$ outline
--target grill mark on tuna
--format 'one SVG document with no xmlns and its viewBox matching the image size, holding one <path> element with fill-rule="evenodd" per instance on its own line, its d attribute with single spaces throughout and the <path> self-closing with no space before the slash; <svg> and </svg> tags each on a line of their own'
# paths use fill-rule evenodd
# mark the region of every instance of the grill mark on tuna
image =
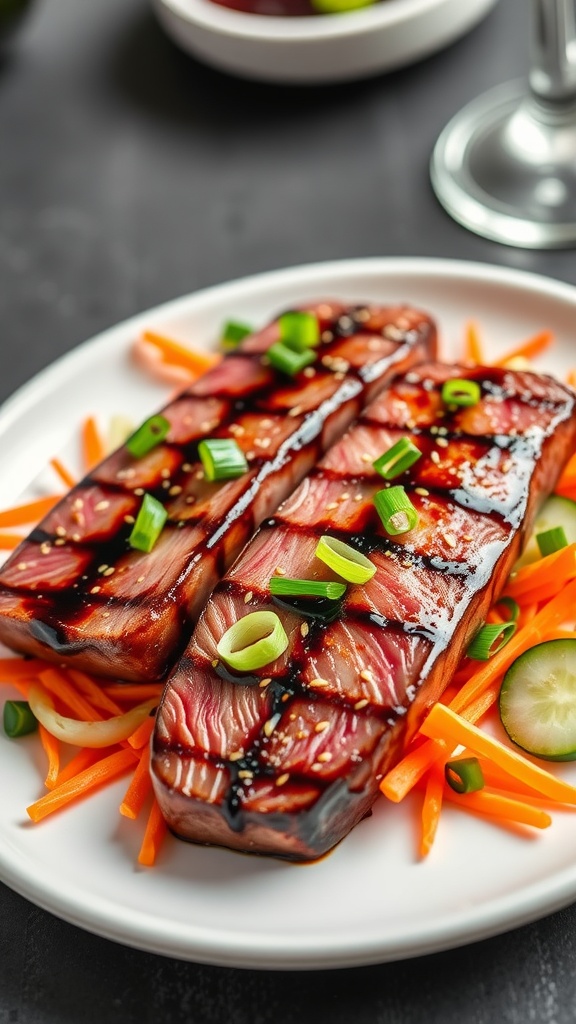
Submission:
<svg viewBox="0 0 576 1024">
<path fill-rule="evenodd" d="M 308 307 L 317 313 L 323 337 L 316 364 L 291 380 L 267 364 L 264 353 L 280 334 L 275 320 L 161 410 L 172 424 L 167 438 L 143 458 L 134 459 L 124 446 L 101 463 L 60 502 L 0 569 L 0 639 L 17 650 L 61 661 L 63 656 L 79 668 L 125 679 L 162 678 L 183 650 L 194 623 L 210 591 L 261 521 L 272 513 L 324 451 L 395 372 L 435 353 L 436 331 L 429 316 L 406 307 L 350 307 L 326 302 Z M 233 437 L 246 454 L 250 470 L 238 480 L 209 484 L 203 478 L 197 445 L 203 437 Z M 154 495 L 168 509 L 169 519 L 151 555 L 132 551 L 127 541 L 144 492 Z"/>
<path fill-rule="evenodd" d="M 377 778 L 392 763 L 402 740 L 440 693 L 512 566 L 523 532 L 529 529 L 539 502 L 551 491 L 576 439 L 575 396 L 550 378 L 499 370 L 452 368 L 434 364 L 399 377 L 326 455 L 272 518 L 266 521 L 213 594 L 192 637 L 185 661 L 170 678 L 157 719 L 152 764 L 156 792 L 170 828 L 184 838 L 299 859 L 318 857 L 346 834 L 368 811 L 377 793 Z M 290 576 L 320 579 L 337 578 L 313 555 L 319 535 L 327 531 L 372 556 L 379 570 L 366 586 L 349 587 L 338 617 L 329 624 L 295 616 L 271 598 L 268 581 L 278 568 Z M 247 743 L 233 713 L 244 680 L 218 663 L 215 643 L 225 628 L 247 611 L 275 608 L 287 625 L 289 649 L 277 662 L 255 672 L 247 681 L 260 726 Z M 373 492 L 388 485 L 368 464 L 360 477 L 346 470 L 346 453 L 376 434 L 386 438 L 393 427 L 396 437 L 409 433 L 424 450 L 423 458 L 397 479 L 420 508 L 421 522 L 413 532 L 394 538 L 386 536 L 371 502 Z M 196 674 L 219 680 L 217 707 L 225 706 L 234 761 L 202 746 L 194 727 L 199 703 Z M 169 768 L 176 746 L 188 765 L 202 758 L 228 774 L 229 782 L 209 806 L 199 798 L 186 798 L 175 785 Z M 421 486 L 421 480 L 439 469 L 430 453 L 468 451 L 467 444 L 477 445 L 493 476 L 470 465 L 464 487 Z M 447 410 L 438 405 L 439 388 L 448 375 L 480 380 L 483 397 L 475 411 Z M 486 432 L 486 423 L 519 419 L 512 406 L 520 395 L 520 407 L 539 410 L 539 423 L 524 420 L 525 433 Z M 406 385 L 412 396 L 409 428 L 378 418 Z M 176 695 L 188 732 L 190 746 L 179 744 L 165 721 Z M 318 512 L 313 496 L 328 494 L 335 482 L 349 497 Z M 272 779 L 287 801 L 259 804 L 258 793 L 269 794 Z M 307 793 L 300 804 L 290 796 L 293 785 Z M 503 482 L 501 492 L 494 492 L 494 475 Z M 349 524 L 343 508 L 350 504 Z M 437 418 L 429 419 L 430 402 Z M 438 531 L 430 530 L 437 515 Z M 509 463 L 502 472 L 503 453 Z M 497 394 L 499 409 L 491 408 Z"/>
</svg>

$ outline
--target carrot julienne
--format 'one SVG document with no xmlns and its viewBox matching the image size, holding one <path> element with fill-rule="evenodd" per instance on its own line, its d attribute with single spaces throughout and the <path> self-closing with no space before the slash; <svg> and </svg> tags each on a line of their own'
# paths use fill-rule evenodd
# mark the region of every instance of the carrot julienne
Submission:
<svg viewBox="0 0 576 1024">
<path fill-rule="evenodd" d="M 444 792 L 445 799 L 457 805 L 462 809 L 521 824 L 526 824 L 538 828 L 548 828 L 552 823 L 552 818 L 547 812 L 531 804 L 506 795 L 485 790 L 481 790 L 467 794 L 458 794 L 447 787 Z"/>
<path fill-rule="evenodd" d="M 174 366 L 180 367 L 188 371 L 194 379 L 198 377 L 219 363 L 222 357 L 216 353 L 193 349 L 180 344 L 172 339 L 152 331 L 143 331 L 142 338 L 144 342 L 155 347 L 164 361 Z"/>
<path fill-rule="evenodd" d="M 59 740 L 55 737 L 41 724 L 39 724 L 39 733 L 40 741 L 48 759 L 48 765 L 47 774 L 44 783 L 47 789 L 53 789 L 56 785 L 60 767 L 60 745 Z"/>
<path fill-rule="evenodd" d="M 103 786 L 114 781 L 134 766 L 136 756 L 130 748 L 124 748 L 99 760 L 94 764 L 67 781 L 57 786 L 27 808 L 28 815 L 34 822 L 38 822 L 47 816 Z"/>
<path fill-rule="evenodd" d="M 0 533 L 0 549 L 5 550 L 13 550 L 19 545 L 24 538 L 20 534 Z"/>
<path fill-rule="evenodd" d="M 0 528 L 11 528 L 16 526 L 32 524 L 43 518 L 61 499 L 63 495 L 59 494 L 45 497 L 14 506 L 0 511 Z"/>
<path fill-rule="evenodd" d="M 84 468 L 87 473 L 92 469 L 105 457 L 106 449 L 94 417 L 89 415 L 84 421 L 82 425 L 82 447 Z"/>
<path fill-rule="evenodd" d="M 159 850 L 163 840 L 167 833 L 167 827 L 158 803 L 154 800 L 149 816 L 143 840 L 138 856 L 138 862 L 144 866 L 150 867 L 154 865 Z"/>
<path fill-rule="evenodd" d="M 136 819 L 140 813 L 152 789 L 152 783 L 149 770 L 150 764 L 150 750 L 147 746 L 142 752 L 137 766 L 129 786 L 120 805 L 120 814 L 131 819 Z"/>
<path fill-rule="evenodd" d="M 50 464 L 67 488 L 75 487 L 76 481 L 75 479 L 59 458 L 55 457 L 50 460 Z"/>
<path fill-rule="evenodd" d="M 549 348 L 555 338 L 553 334 L 550 330 L 545 330 L 510 350 L 492 362 L 492 365 L 502 367 L 511 360 L 521 358 L 531 360 Z"/>
<path fill-rule="evenodd" d="M 477 323 L 471 321 L 466 325 L 464 345 L 464 360 L 480 366 L 484 361 L 483 350 Z"/>
<path fill-rule="evenodd" d="M 420 846 L 420 856 L 425 857 L 431 850 L 437 831 L 440 818 L 445 787 L 443 775 L 438 771 L 434 770 L 429 773 L 426 785 L 422 809 L 422 824 Z"/>
</svg>

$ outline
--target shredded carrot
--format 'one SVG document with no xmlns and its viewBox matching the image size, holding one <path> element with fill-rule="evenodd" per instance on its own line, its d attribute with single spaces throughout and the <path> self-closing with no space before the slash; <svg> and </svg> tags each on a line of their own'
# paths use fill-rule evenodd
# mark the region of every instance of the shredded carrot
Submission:
<svg viewBox="0 0 576 1024">
<path fill-rule="evenodd" d="M 109 696 L 100 686 L 85 673 L 76 669 L 71 669 L 67 671 L 72 680 L 86 698 L 93 708 L 104 712 L 108 712 L 114 716 L 119 715 L 123 713 L 121 707 L 114 701 Z"/>
<path fill-rule="evenodd" d="M 7 657 L 5 658 L 0 658 L 0 683 L 6 683 L 10 684 L 16 680 L 34 678 L 42 671 L 53 667 L 50 663 L 41 659 L 24 659 L 17 657 Z"/>
<path fill-rule="evenodd" d="M 552 343 L 554 339 L 553 332 L 546 330 L 537 334 L 532 338 L 512 349 L 497 359 L 492 361 L 492 365 L 501 367 L 512 359 L 523 358 L 530 360 L 544 352 Z"/>
<path fill-rule="evenodd" d="M 445 799 L 456 804 L 462 809 L 507 821 L 530 825 L 537 828 L 548 828 L 552 822 L 550 815 L 543 810 L 530 804 L 505 795 L 484 789 L 465 794 L 459 794 L 447 786 L 444 792 Z"/>
<path fill-rule="evenodd" d="M 394 802 L 400 802 L 433 765 L 438 760 L 446 757 L 448 751 L 445 742 L 425 743 L 409 750 L 405 756 L 385 775 L 380 784 L 380 789 L 387 798 Z"/>
<path fill-rule="evenodd" d="M 152 783 L 150 775 L 150 752 L 149 747 L 145 747 L 139 761 L 129 786 L 120 805 L 120 814 L 131 819 L 136 819 L 140 813 L 152 789 Z"/>
<path fill-rule="evenodd" d="M 50 464 L 67 488 L 71 488 L 74 487 L 77 481 L 75 479 L 64 465 L 60 459 L 55 457 L 50 460 Z"/>
<path fill-rule="evenodd" d="M 478 365 L 483 364 L 484 360 L 483 350 L 479 332 L 478 326 L 475 322 L 470 322 L 466 325 L 464 345 L 464 360 Z"/>
<path fill-rule="evenodd" d="M 143 748 L 149 741 L 154 727 L 155 717 L 153 716 L 148 716 L 128 738 L 128 743 L 136 750 Z"/>
<path fill-rule="evenodd" d="M 24 539 L 22 535 L 7 533 L 0 533 L 0 549 L 5 550 L 14 550 L 22 541 Z"/>
<path fill-rule="evenodd" d="M 59 786 L 78 776 L 86 769 L 90 767 L 110 754 L 114 752 L 115 748 L 112 747 L 108 748 L 80 748 L 77 753 L 71 759 L 60 771 L 56 780 L 56 786 Z"/>
<path fill-rule="evenodd" d="M 113 781 L 134 767 L 135 756 L 132 750 L 124 748 L 99 760 L 93 765 L 72 778 L 56 787 L 27 808 L 27 813 L 34 822 L 38 822 L 47 816 L 76 800 Z"/>
<path fill-rule="evenodd" d="M 421 824 L 420 856 L 423 858 L 427 856 L 431 849 L 435 838 L 441 813 L 444 788 L 444 777 L 440 770 L 431 770 L 426 783 L 424 798 L 422 807 Z"/>
<path fill-rule="evenodd" d="M 451 750 L 461 744 L 492 760 L 511 775 L 525 782 L 538 792 L 555 800 L 576 805 L 576 788 L 559 779 L 495 739 L 448 708 L 440 704 L 435 704 L 421 726 L 421 733 L 432 739 L 443 741 Z"/>
<path fill-rule="evenodd" d="M 158 803 L 154 800 L 149 816 L 143 840 L 138 857 L 138 862 L 144 866 L 152 867 L 154 864 L 161 845 L 167 833 L 167 827 Z"/>
<path fill-rule="evenodd" d="M 84 467 L 87 473 L 104 458 L 106 453 L 106 449 L 94 417 L 90 416 L 84 420 L 82 427 L 82 448 Z"/>
<path fill-rule="evenodd" d="M 103 687 L 103 692 L 109 697 L 113 699 L 141 702 L 156 697 L 160 698 L 163 691 L 163 684 L 150 683 L 145 684 L 114 683 Z"/>
<path fill-rule="evenodd" d="M 142 336 L 143 341 L 156 347 L 165 362 L 184 368 L 194 377 L 199 377 L 220 362 L 222 357 L 217 353 L 194 349 L 182 345 L 171 339 L 152 331 L 144 331 Z"/>
<path fill-rule="evenodd" d="M 0 528 L 20 526 L 34 523 L 43 518 L 61 499 L 63 495 L 53 495 L 38 499 L 0 511 Z"/>
<path fill-rule="evenodd" d="M 576 388 L 576 369 L 573 369 L 568 372 L 566 377 L 566 381 L 571 387 Z"/>
<path fill-rule="evenodd" d="M 535 599 L 546 600 L 554 596 L 562 585 L 576 578 L 576 543 L 572 543 L 557 551 L 519 569 L 509 580 L 505 588 L 505 595 L 511 597 L 516 600 L 531 601 Z"/>
<path fill-rule="evenodd" d="M 39 724 L 39 735 L 41 744 L 46 754 L 48 761 L 48 765 L 47 774 L 45 780 L 45 785 L 47 789 L 53 789 L 56 785 L 60 768 L 60 742 L 41 724 Z"/>
<path fill-rule="evenodd" d="M 39 673 L 38 677 L 43 687 L 59 700 L 75 715 L 81 720 L 92 721 L 102 720 L 103 716 L 77 691 L 67 677 L 65 671 L 55 668 L 49 668 Z"/>
</svg>

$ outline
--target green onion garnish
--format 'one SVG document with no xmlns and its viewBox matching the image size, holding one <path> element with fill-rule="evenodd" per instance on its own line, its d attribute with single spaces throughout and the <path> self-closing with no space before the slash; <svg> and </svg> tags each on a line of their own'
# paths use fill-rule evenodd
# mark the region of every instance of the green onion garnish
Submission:
<svg viewBox="0 0 576 1024">
<path fill-rule="evenodd" d="M 38 722 L 31 710 L 27 701 L 19 700 L 7 700 L 4 705 L 3 716 L 3 725 L 5 733 L 10 738 L 18 738 L 36 730 L 38 725 Z"/>
<path fill-rule="evenodd" d="M 379 474 L 387 480 L 391 480 L 398 476 L 413 465 L 420 458 L 422 454 L 419 448 L 407 437 L 403 437 L 391 447 L 373 463 L 373 466 Z"/>
<path fill-rule="evenodd" d="M 307 366 L 316 361 L 316 354 L 312 349 L 308 348 L 302 351 L 295 351 L 282 342 L 276 342 L 267 351 L 266 356 L 271 365 L 290 376 L 294 376 Z"/>
<path fill-rule="evenodd" d="M 481 395 L 481 389 L 478 383 L 472 380 L 455 378 L 447 381 L 443 384 L 441 395 L 444 404 L 465 407 L 476 405 L 480 401 Z"/>
<path fill-rule="evenodd" d="M 373 500 L 385 530 L 389 535 L 394 536 L 406 533 L 413 529 L 418 523 L 418 513 L 409 498 L 403 486 L 398 485 L 376 492 Z"/>
<path fill-rule="evenodd" d="M 269 611 L 257 611 L 244 616 L 226 630 L 216 647 L 219 657 L 232 668 L 241 672 L 248 672 L 262 667 L 276 660 L 288 647 L 288 639 L 280 619 L 276 613 Z"/>
<path fill-rule="evenodd" d="M 485 624 L 479 631 L 471 642 L 466 652 L 467 657 L 476 660 L 487 660 L 503 648 L 515 633 L 517 626 L 515 621 L 498 624 Z M 500 641 L 494 646 L 495 642 L 500 636 Z"/>
<path fill-rule="evenodd" d="M 220 339 L 220 346 L 226 350 L 232 350 L 236 348 L 244 338 L 253 333 L 253 328 L 243 323 L 229 320 L 223 326 Z"/>
<path fill-rule="evenodd" d="M 200 442 L 198 446 L 198 453 L 203 466 L 206 478 L 211 482 L 220 480 L 237 478 L 247 472 L 248 466 L 245 456 L 242 450 L 234 439 L 226 438 L 220 439 L 207 439 Z"/>
<path fill-rule="evenodd" d="M 559 526 L 540 533 L 536 535 L 536 539 L 541 555 L 544 557 L 564 548 L 568 545 L 568 541 L 564 527 Z"/>
<path fill-rule="evenodd" d="M 346 591 L 346 584 L 330 581 L 314 581 L 281 577 L 272 577 L 269 582 L 271 595 L 323 597 L 338 601 Z"/>
<path fill-rule="evenodd" d="M 445 763 L 445 777 L 448 784 L 454 791 L 461 794 L 474 792 L 480 790 L 484 787 L 484 779 L 481 765 L 476 757 L 463 757 Z"/>
<path fill-rule="evenodd" d="M 320 332 L 318 318 L 312 312 L 289 312 L 279 316 L 280 342 L 295 351 L 301 352 L 318 346 L 320 342 Z"/>
<path fill-rule="evenodd" d="M 142 424 L 125 442 L 127 450 L 136 458 L 142 457 L 164 440 L 168 433 L 170 428 L 170 423 L 163 415 L 158 414 L 151 417 Z"/>
<path fill-rule="evenodd" d="M 320 538 L 314 554 L 344 579 L 353 584 L 362 584 L 368 582 L 375 574 L 376 568 L 372 562 L 365 556 L 349 545 L 335 538 L 325 535 Z"/>
<path fill-rule="evenodd" d="M 509 621 L 512 622 L 517 623 L 520 613 L 520 608 L 517 602 L 510 597 L 506 596 L 501 598 L 495 603 L 495 607 L 504 606 L 509 610 Z"/>
<path fill-rule="evenodd" d="M 147 553 L 152 550 L 161 533 L 168 516 L 167 512 L 163 505 L 150 494 L 146 493 L 143 498 L 137 517 L 128 540 L 129 545 L 133 548 Z"/>
</svg>

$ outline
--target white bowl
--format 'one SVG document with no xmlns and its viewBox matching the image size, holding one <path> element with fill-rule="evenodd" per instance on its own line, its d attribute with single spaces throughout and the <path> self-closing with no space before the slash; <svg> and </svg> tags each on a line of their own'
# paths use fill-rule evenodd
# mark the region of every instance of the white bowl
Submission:
<svg viewBox="0 0 576 1024">
<path fill-rule="evenodd" d="M 495 4 L 497 0 L 386 0 L 353 12 L 313 17 L 279 17 L 250 14 L 225 8 L 209 0 L 152 0 L 157 16 L 168 34 L 186 51 L 221 70 L 249 78 L 285 84 L 331 83 L 369 76 L 394 69 L 420 59 L 449 44 L 474 26 Z"/>
</svg>

